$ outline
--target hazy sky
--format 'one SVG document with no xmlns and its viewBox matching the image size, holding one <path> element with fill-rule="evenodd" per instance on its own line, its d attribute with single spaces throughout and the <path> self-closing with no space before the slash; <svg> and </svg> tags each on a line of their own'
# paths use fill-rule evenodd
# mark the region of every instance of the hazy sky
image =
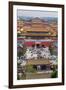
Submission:
<svg viewBox="0 0 66 90">
<path fill-rule="evenodd" d="M 25 10 L 19 9 L 18 8 L 17 13 L 18 18 L 19 16 L 23 16 L 36 17 L 58 17 L 58 12 L 54 11 L 48 11 L 36 10 Z"/>
</svg>

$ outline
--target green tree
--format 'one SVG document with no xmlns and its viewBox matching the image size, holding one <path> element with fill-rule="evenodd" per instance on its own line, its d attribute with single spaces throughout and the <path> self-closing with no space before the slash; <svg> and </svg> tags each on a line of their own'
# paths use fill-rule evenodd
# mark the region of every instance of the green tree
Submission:
<svg viewBox="0 0 66 90">
<path fill-rule="evenodd" d="M 58 72 L 55 70 L 54 70 L 51 75 L 51 78 L 56 78 L 58 76 Z"/>
</svg>

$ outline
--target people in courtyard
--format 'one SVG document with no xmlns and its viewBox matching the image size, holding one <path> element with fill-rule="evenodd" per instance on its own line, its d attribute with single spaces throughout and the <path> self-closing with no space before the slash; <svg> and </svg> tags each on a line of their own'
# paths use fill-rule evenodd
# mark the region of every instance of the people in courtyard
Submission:
<svg viewBox="0 0 66 90">
<path fill-rule="evenodd" d="M 49 48 L 49 47 L 42 46 L 41 48 L 38 44 L 38 47 L 37 47 L 33 45 L 32 47 L 27 47 L 25 55 L 26 57 L 26 59 L 30 59 L 35 58 L 35 59 L 40 58 L 49 58 L 51 55 Z"/>
</svg>

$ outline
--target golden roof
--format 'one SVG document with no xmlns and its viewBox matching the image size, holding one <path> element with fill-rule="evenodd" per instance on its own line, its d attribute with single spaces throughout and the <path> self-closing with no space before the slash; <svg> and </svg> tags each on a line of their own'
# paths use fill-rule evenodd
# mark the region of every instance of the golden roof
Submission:
<svg viewBox="0 0 66 90">
<path fill-rule="evenodd" d="M 36 65 L 43 64 L 48 65 L 46 64 L 51 64 L 49 59 L 40 59 L 32 60 L 34 59 L 30 60 L 27 60 L 27 65 Z"/>
<path fill-rule="evenodd" d="M 40 35 L 41 36 L 56 36 L 57 34 L 57 30 L 56 25 L 57 27 L 56 23 L 54 28 L 54 26 L 52 27 L 53 26 L 49 24 L 45 22 L 44 23 L 41 19 L 37 18 L 33 18 L 35 19 L 32 19 L 32 21 L 27 23 L 27 21 L 26 21 L 20 31 L 21 31 L 22 36 L 23 35 L 30 36 L 28 35 L 32 36 L 30 35 L 35 36 L 39 35 L 38 36 Z M 53 23 L 53 25 L 54 25 L 54 24 Z M 33 34 L 33 32 L 34 32 L 34 33 Z M 40 33 L 37 33 L 38 32 Z M 36 34 L 35 35 L 35 33 L 36 33 Z"/>
</svg>

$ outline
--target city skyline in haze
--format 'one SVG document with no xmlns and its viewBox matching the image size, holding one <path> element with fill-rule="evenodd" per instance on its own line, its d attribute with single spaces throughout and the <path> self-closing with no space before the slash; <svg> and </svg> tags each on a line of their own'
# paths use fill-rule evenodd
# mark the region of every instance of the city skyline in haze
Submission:
<svg viewBox="0 0 66 90">
<path fill-rule="evenodd" d="M 17 16 L 20 17 L 31 17 L 35 18 L 36 17 L 41 18 L 46 17 L 57 18 L 58 16 L 58 12 L 56 11 L 49 11 L 37 10 L 26 10 L 18 9 L 17 12 Z"/>
</svg>

